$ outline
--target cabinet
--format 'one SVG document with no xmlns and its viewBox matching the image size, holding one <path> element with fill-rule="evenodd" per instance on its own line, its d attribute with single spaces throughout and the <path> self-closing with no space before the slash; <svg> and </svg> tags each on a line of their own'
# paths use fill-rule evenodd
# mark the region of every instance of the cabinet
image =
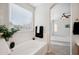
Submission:
<svg viewBox="0 0 79 59">
<path fill-rule="evenodd" d="M 79 54 L 79 43 L 76 43 L 77 53 L 78 56 Z"/>
</svg>

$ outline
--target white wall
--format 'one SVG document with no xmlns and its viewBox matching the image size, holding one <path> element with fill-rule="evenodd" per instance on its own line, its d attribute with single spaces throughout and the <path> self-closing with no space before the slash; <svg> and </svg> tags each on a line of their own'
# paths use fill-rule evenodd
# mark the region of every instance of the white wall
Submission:
<svg viewBox="0 0 79 59">
<path fill-rule="evenodd" d="M 49 41 L 49 27 L 50 15 L 50 10 L 51 4 L 43 4 L 41 5 L 37 7 L 36 6 L 35 13 L 35 26 L 44 26 L 44 39 L 47 40 L 48 39 Z"/>
<path fill-rule="evenodd" d="M 37 26 L 41 26 L 41 25 L 45 26 L 47 23 L 48 18 L 49 14 L 49 10 L 46 10 L 46 8 L 42 6 L 38 7 L 37 7 L 35 11 L 35 25 Z"/>
<path fill-rule="evenodd" d="M 63 13 L 67 13 L 68 15 L 72 14 L 70 12 L 70 4 L 66 3 L 68 4 L 62 3 L 61 4 L 57 4 L 52 8 L 51 13 L 51 17 L 52 27 L 52 31 L 53 35 L 64 36 L 69 36 L 70 34 L 70 29 L 65 27 L 65 25 L 70 24 L 70 18 L 66 19 L 62 19 L 62 15 Z M 54 24 L 57 24 L 57 32 L 53 32 L 55 31 L 53 29 L 55 28 L 53 28 Z"/>
<path fill-rule="evenodd" d="M 9 10 L 8 3 L 0 3 L 0 25 L 9 25 Z"/>
<path fill-rule="evenodd" d="M 73 23 L 77 20 L 74 20 L 78 18 L 79 20 L 79 3 L 75 3 L 71 5 L 72 15 L 72 32 L 73 30 Z M 73 35 L 73 32 L 72 35 L 72 42 L 73 46 L 72 44 L 73 51 L 72 49 L 74 55 L 75 53 L 76 55 L 76 51 L 77 51 L 75 46 L 75 42 L 79 42 L 79 35 Z"/>
</svg>

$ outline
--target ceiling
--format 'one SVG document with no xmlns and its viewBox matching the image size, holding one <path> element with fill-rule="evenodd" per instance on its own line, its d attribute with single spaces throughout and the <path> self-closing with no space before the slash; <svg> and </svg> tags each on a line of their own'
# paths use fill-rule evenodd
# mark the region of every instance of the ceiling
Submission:
<svg viewBox="0 0 79 59">
<path fill-rule="evenodd" d="M 35 7 L 37 7 L 47 5 L 50 7 L 55 3 L 31 3 L 29 4 Z"/>
<path fill-rule="evenodd" d="M 43 5 L 43 3 L 30 3 L 32 6 L 37 7 Z"/>
</svg>

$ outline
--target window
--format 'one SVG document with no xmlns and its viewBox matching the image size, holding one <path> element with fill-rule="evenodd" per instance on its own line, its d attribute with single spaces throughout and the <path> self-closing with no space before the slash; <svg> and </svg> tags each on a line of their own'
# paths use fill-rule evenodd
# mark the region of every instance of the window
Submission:
<svg viewBox="0 0 79 59">
<path fill-rule="evenodd" d="M 24 29 L 32 29 L 32 12 L 28 10 L 23 8 L 20 6 L 16 4 L 10 4 L 10 25 L 14 26 L 12 25 L 18 26 L 21 30 L 21 28 Z"/>
</svg>

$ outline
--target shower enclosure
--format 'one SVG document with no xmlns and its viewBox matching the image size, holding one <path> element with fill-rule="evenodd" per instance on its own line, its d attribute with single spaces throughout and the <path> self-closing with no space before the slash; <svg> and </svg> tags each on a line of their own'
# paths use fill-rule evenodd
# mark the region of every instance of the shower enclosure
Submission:
<svg viewBox="0 0 79 59">
<path fill-rule="evenodd" d="M 53 53 L 58 54 L 70 54 L 70 27 L 71 13 L 71 9 L 70 4 L 66 3 L 61 3 L 57 4 L 57 3 L 52 7 L 51 12 L 51 45 L 52 43 L 54 50 L 55 48 L 55 52 Z"/>
</svg>

